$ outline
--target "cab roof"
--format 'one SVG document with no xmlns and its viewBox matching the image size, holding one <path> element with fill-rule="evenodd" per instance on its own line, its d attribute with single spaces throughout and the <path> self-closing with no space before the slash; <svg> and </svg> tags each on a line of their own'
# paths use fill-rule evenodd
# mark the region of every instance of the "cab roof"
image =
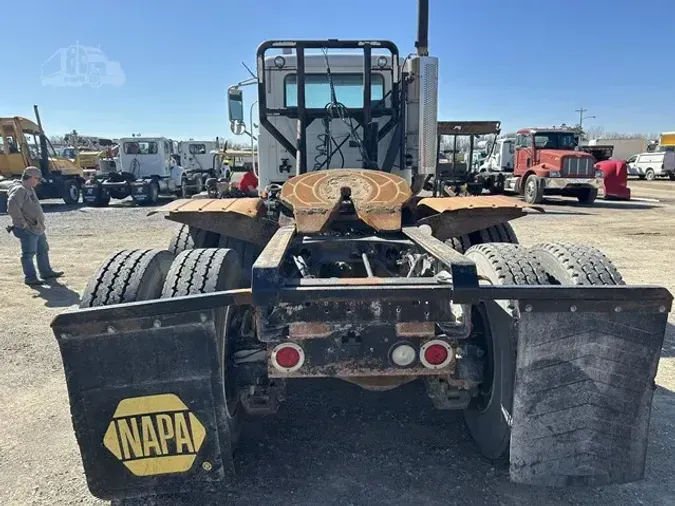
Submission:
<svg viewBox="0 0 675 506">
<path fill-rule="evenodd" d="M 0 118 L 0 124 L 3 125 L 12 126 L 17 123 L 22 131 L 27 134 L 36 135 L 41 134 L 42 132 L 38 125 L 34 122 L 28 119 L 23 117 L 16 116 L 14 117 L 4 117 Z"/>
<path fill-rule="evenodd" d="M 540 133 L 574 133 L 574 129 L 570 128 L 546 127 L 535 127 L 531 128 L 524 128 L 517 131 L 517 135 L 524 135 Z"/>
</svg>

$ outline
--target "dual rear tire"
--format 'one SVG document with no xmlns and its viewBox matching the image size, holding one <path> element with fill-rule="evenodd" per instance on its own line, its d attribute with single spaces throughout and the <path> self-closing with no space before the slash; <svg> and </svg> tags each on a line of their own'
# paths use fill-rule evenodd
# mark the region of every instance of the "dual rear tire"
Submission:
<svg viewBox="0 0 675 506">
<path fill-rule="evenodd" d="M 243 287 L 242 272 L 236 251 L 223 248 L 201 248 L 185 250 L 176 256 L 170 251 L 157 249 L 125 250 L 116 252 L 103 262 L 86 287 L 80 304 L 81 308 L 96 307 L 213 292 Z M 232 454 L 240 432 L 243 413 L 234 372 L 230 345 L 238 329 L 234 315 L 239 309 L 229 306 L 215 309 L 216 345 L 223 397 L 225 401 L 218 418 L 219 435 L 224 465 L 233 466 Z"/>
<path fill-rule="evenodd" d="M 226 248 L 234 251 L 237 255 L 243 279 L 248 282 L 250 281 L 253 264 L 262 250 L 260 246 L 243 240 L 183 224 L 174 232 L 168 250 L 177 255 L 187 250 L 202 248 Z"/>
<path fill-rule="evenodd" d="M 487 358 L 484 378 L 478 394 L 464 412 L 464 420 L 475 443 L 485 457 L 495 460 L 508 456 L 511 430 L 510 426 L 514 395 L 517 345 L 515 327 L 506 330 L 505 326 L 516 325 L 520 316 L 517 301 L 491 301 L 474 306 L 472 317 L 477 345 L 483 349 Z M 552 243 L 540 244 L 528 249 L 512 244 L 489 243 L 473 246 L 466 251 L 465 255 L 475 262 L 479 276 L 494 285 L 569 285 L 573 286 L 606 285 L 624 285 L 621 274 L 607 257 L 597 249 L 587 245 Z M 555 393 L 555 385 L 551 385 L 551 391 Z M 540 401 L 551 403 L 551 399 Z"/>
</svg>

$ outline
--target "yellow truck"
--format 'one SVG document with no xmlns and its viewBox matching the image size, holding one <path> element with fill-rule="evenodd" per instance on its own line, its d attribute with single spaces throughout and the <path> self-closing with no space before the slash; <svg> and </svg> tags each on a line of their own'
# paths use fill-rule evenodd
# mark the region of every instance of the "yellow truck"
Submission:
<svg viewBox="0 0 675 506">
<path fill-rule="evenodd" d="M 660 134 L 659 139 L 659 145 L 663 148 L 675 148 L 675 130 L 670 132 L 664 132 Z"/>
<path fill-rule="evenodd" d="M 41 169 L 43 176 L 43 181 L 36 189 L 39 199 L 60 198 L 67 204 L 74 204 L 79 201 L 84 180 L 84 174 L 78 160 L 74 162 L 57 155 L 43 130 L 37 106 L 34 107 L 37 123 L 23 117 L 0 117 L 0 207 L 4 207 L 9 188 L 15 181 L 20 180 L 23 170 L 28 166 L 32 165 Z"/>
</svg>

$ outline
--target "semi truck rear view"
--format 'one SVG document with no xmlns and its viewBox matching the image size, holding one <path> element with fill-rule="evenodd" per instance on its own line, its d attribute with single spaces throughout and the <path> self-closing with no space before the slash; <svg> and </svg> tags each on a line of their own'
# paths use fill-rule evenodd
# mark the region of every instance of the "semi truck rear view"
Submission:
<svg viewBox="0 0 675 506">
<path fill-rule="evenodd" d="M 177 200 L 157 210 L 179 225 L 167 249 L 139 248 L 112 252 L 90 278 L 79 308 L 59 314 L 51 324 L 63 361 L 73 423 L 89 489 L 97 498 L 112 499 L 179 493 L 189 505 L 196 490 L 226 490 L 236 472 L 233 453 L 243 426 L 254 416 L 275 414 L 293 383 L 306 379 L 337 378 L 376 392 L 419 381 L 435 409 L 460 411 L 477 450 L 488 459 L 509 459 L 511 480 L 532 485 L 605 485 L 643 478 L 653 385 L 673 296 L 660 286 L 628 286 L 610 260 L 598 250 L 585 244 L 546 243 L 522 247 L 509 221 L 525 216 L 533 206 L 505 197 L 425 197 L 419 193 L 426 179 L 437 172 L 437 110 L 439 61 L 428 50 L 428 1 L 420 0 L 416 52 L 405 57 L 390 40 L 268 40 L 256 49 L 257 78 L 229 87 L 228 108 L 233 133 L 247 131 L 242 87 L 250 84 L 257 93 L 260 191 L 257 197 Z M 584 154 L 570 150 L 558 133 L 530 130 L 519 133 L 517 179 L 593 179 Z M 593 188 L 569 180 L 576 192 Z"/>
</svg>

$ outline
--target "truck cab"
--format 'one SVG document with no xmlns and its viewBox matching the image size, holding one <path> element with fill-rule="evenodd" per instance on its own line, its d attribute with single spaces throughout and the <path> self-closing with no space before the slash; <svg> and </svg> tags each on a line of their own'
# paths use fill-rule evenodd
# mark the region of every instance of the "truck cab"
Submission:
<svg viewBox="0 0 675 506">
<path fill-rule="evenodd" d="M 66 204 L 74 204 L 79 201 L 81 185 L 84 183 L 83 172 L 79 165 L 60 155 L 53 148 L 42 128 L 37 106 L 34 107 L 37 123 L 20 116 L 0 118 L 0 197 L 4 197 L 10 186 L 14 181 L 19 179 L 27 166 L 39 167 L 43 175 L 42 182 L 35 190 L 39 199 L 62 198 Z"/>
<path fill-rule="evenodd" d="M 191 140 L 189 141 L 182 141 L 178 142 L 178 153 L 180 156 L 180 165 L 186 172 L 200 174 L 203 178 L 214 177 L 219 177 L 220 173 L 220 169 L 216 162 L 213 154 L 217 149 L 217 145 L 215 141 L 199 141 Z"/>
<path fill-rule="evenodd" d="M 297 43 L 287 45 L 296 53 L 267 54 L 287 48 L 282 45 L 262 44 L 257 55 L 259 80 L 230 87 L 228 91 L 230 122 L 235 135 L 245 133 L 244 106 L 241 87 L 247 84 L 258 84 L 258 112 L 260 127 L 258 134 L 259 192 L 271 185 L 281 185 L 291 177 L 313 171 L 331 169 L 378 169 L 403 177 L 417 192 L 421 189 L 426 176 L 435 173 L 437 152 L 437 58 L 425 56 L 423 67 L 419 58 L 407 58 L 401 64 L 397 47 L 391 41 L 378 41 L 377 45 L 364 51 L 362 41 L 304 41 L 300 52 Z M 332 45 L 354 53 L 330 52 Z M 303 49 L 327 51 L 305 54 Z M 402 86 L 407 89 L 407 98 L 402 95 Z"/>
<path fill-rule="evenodd" d="M 482 163 L 479 170 L 512 172 L 514 168 L 515 138 L 503 138 L 501 139 L 496 139 L 488 155 Z"/>
<path fill-rule="evenodd" d="M 132 137 L 119 139 L 119 163 L 115 163 L 115 170 L 98 174 L 87 181 L 84 191 L 84 203 L 96 206 L 107 206 L 111 198 L 122 199 L 131 196 L 136 204 L 153 205 L 157 203 L 160 195 L 180 195 L 187 196 L 183 190 L 191 186 L 193 182 L 187 179 L 185 172 L 180 165 L 176 143 L 170 139 L 162 137 Z"/>
<path fill-rule="evenodd" d="M 602 171 L 596 170 L 594 156 L 578 149 L 578 136 L 574 131 L 566 129 L 538 129 L 533 128 L 518 130 L 515 145 L 513 177 L 506 180 L 506 189 L 523 194 L 527 203 L 540 203 L 545 195 L 557 195 L 575 197 L 582 203 L 592 203 L 597 196 L 598 189 L 603 185 Z"/>
</svg>

